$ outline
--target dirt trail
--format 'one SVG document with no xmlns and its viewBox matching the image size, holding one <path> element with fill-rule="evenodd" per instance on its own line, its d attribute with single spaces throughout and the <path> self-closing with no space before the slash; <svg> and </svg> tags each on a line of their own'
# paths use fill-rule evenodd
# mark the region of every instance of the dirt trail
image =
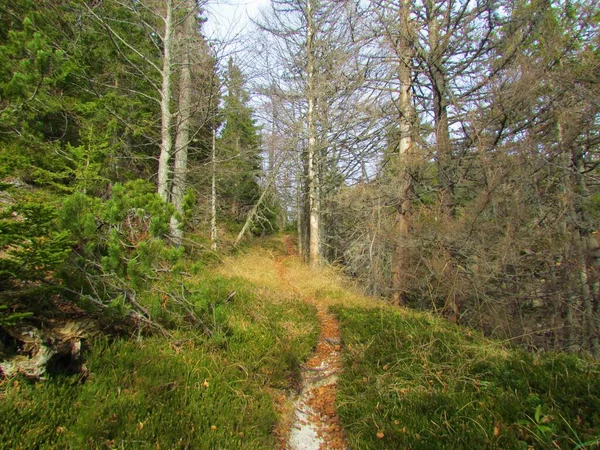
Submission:
<svg viewBox="0 0 600 450">
<path fill-rule="evenodd" d="M 379 307 L 382 303 L 370 297 L 365 296 L 351 286 L 339 271 L 334 268 L 326 266 L 315 269 L 309 267 L 298 258 L 293 239 L 286 235 L 280 242 L 277 238 L 277 246 L 285 248 L 285 255 L 262 248 L 252 249 L 245 253 L 225 260 L 222 271 L 224 276 L 234 275 L 247 280 L 264 291 L 265 298 L 278 299 L 286 301 L 303 301 L 315 306 L 320 324 L 321 333 L 316 350 L 302 369 L 298 394 L 291 397 L 280 391 L 272 392 L 281 418 L 274 432 L 278 439 L 277 450 L 339 450 L 347 448 L 335 408 L 336 386 L 336 376 L 341 369 L 341 348 L 339 324 L 334 316 L 328 312 L 328 306 L 338 304 L 368 308 Z"/>
<path fill-rule="evenodd" d="M 294 407 L 292 423 L 285 440 L 282 444 L 282 448 L 288 450 L 343 450 L 347 448 L 335 406 L 337 382 L 337 374 L 341 369 L 341 337 L 339 325 L 336 317 L 328 312 L 327 307 L 319 303 L 313 298 L 301 295 L 303 300 L 317 307 L 317 316 L 321 327 L 321 331 L 317 347 L 310 359 L 302 366 L 301 379 L 301 392 L 294 401 Z M 294 288 L 286 276 L 284 267 L 281 258 L 277 263 L 277 272 L 282 280 Z M 295 254 L 295 250 L 290 240 L 286 239 L 285 246 L 287 255 Z"/>
<path fill-rule="evenodd" d="M 341 450 L 346 448 L 345 442 L 338 415 L 335 407 L 337 380 L 336 374 L 341 370 L 340 351 L 340 335 L 339 326 L 335 317 L 328 313 L 325 307 L 315 305 L 318 309 L 318 316 L 322 329 L 317 349 L 302 369 L 302 391 L 294 403 L 295 409 L 295 416 L 288 438 L 287 447 L 291 450 Z"/>
</svg>

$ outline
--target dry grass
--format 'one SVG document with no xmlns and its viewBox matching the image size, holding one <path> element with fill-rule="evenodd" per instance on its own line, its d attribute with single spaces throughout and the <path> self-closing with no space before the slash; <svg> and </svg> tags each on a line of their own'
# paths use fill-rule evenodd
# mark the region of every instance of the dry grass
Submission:
<svg viewBox="0 0 600 450">
<path fill-rule="evenodd" d="M 416 311 L 412 309 L 392 306 L 378 298 L 367 296 L 335 267 L 329 266 L 311 268 L 294 255 L 283 254 L 284 242 L 279 238 L 272 238 L 271 247 L 282 250 L 274 250 L 262 247 L 251 247 L 241 254 L 225 258 L 222 265 L 217 268 L 218 274 L 225 277 L 238 277 L 252 284 L 259 301 L 274 302 L 304 301 L 315 302 L 324 306 L 358 307 L 372 309 L 382 309 L 381 314 L 390 314 L 407 319 L 406 328 L 411 329 L 410 323 L 426 323 L 429 330 L 443 332 L 448 329 L 455 329 L 456 333 L 469 338 L 473 335 L 474 341 L 471 345 L 468 341 L 462 343 L 463 348 L 482 358 L 509 358 L 510 352 L 501 342 L 485 339 L 485 345 L 481 345 L 479 332 L 467 328 L 452 326 L 444 318 L 434 317 L 431 313 Z M 284 325 L 292 335 L 303 334 L 310 330 L 298 330 L 294 323 L 290 322 Z M 413 329 L 415 336 L 420 332 Z"/>
<path fill-rule="evenodd" d="M 268 250 L 257 248 L 251 248 L 244 254 L 226 258 L 223 265 L 218 269 L 221 276 L 234 276 L 244 279 L 257 287 L 257 292 L 261 297 L 265 297 L 284 300 L 305 300 L 316 301 L 322 305 L 329 306 L 339 304 L 372 308 L 386 305 L 381 300 L 361 294 L 335 267 L 325 266 L 318 268 L 312 268 L 303 263 L 297 256 L 290 255 L 284 256 Z"/>
</svg>

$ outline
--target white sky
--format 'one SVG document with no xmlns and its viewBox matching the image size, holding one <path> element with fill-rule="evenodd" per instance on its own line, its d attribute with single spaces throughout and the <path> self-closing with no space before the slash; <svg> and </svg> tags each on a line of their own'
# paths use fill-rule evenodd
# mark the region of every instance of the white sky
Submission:
<svg viewBox="0 0 600 450">
<path fill-rule="evenodd" d="M 260 9 L 265 7 L 269 4 L 269 0 L 216 0 L 208 2 L 205 8 L 207 12 L 208 20 L 205 26 L 206 37 L 226 40 L 243 33 L 245 28 L 250 24 L 249 17 L 254 18 L 258 16 Z"/>
</svg>

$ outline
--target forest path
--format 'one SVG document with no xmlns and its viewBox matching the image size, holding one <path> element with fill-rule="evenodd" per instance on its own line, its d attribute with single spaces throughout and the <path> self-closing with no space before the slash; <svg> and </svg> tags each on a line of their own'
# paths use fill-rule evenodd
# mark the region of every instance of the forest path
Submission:
<svg viewBox="0 0 600 450">
<path fill-rule="evenodd" d="M 311 357 L 302 368 L 301 379 L 301 392 L 294 402 L 294 419 L 287 440 L 287 447 L 291 450 L 342 450 L 347 448 L 336 409 L 337 374 L 342 369 L 341 358 L 341 338 L 339 324 L 336 317 L 329 313 L 325 307 L 315 304 L 321 328 L 321 332 L 316 350 Z"/>
<path fill-rule="evenodd" d="M 328 307 L 319 302 L 312 296 L 303 295 L 286 276 L 286 270 L 283 264 L 284 258 L 276 258 L 278 276 L 281 281 L 299 293 L 301 299 L 315 307 L 321 330 L 317 346 L 311 357 L 301 368 L 301 392 L 293 401 L 293 417 L 290 429 L 284 434 L 288 435 L 281 444 L 283 449 L 296 450 L 343 450 L 347 448 L 336 407 L 337 373 L 342 370 L 341 355 L 341 336 L 339 323 L 336 317 L 328 311 Z M 290 238 L 286 236 L 284 240 L 285 250 L 288 257 L 297 253 Z"/>
<path fill-rule="evenodd" d="M 380 302 L 361 294 L 350 286 L 345 278 L 333 267 L 310 268 L 296 256 L 297 251 L 293 241 L 288 235 L 276 242 L 276 250 L 252 249 L 246 254 L 236 256 L 226 262 L 227 271 L 247 280 L 267 291 L 269 297 L 285 298 L 308 303 L 315 308 L 320 327 L 320 335 L 316 348 L 311 356 L 301 367 L 299 391 L 286 398 L 287 406 L 281 406 L 282 416 L 277 431 L 280 450 L 342 450 L 347 448 L 336 408 L 336 398 L 337 376 L 342 369 L 341 352 L 342 345 L 340 328 L 337 318 L 329 310 L 330 306 L 337 304 L 371 307 L 380 306 Z"/>
</svg>

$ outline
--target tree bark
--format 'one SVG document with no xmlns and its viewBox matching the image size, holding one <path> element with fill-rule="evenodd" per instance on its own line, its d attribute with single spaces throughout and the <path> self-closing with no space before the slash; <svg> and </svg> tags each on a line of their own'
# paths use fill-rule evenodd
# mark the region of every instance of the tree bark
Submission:
<svg viewBox="0 0 600 450">
<path fill-rule="evenodd" d="M 187 186 L 188 150 L 190 139 L 190 124 L 192 109 L 191 53 L 196 22 L 194 1 L 187 0 L 186 15 L 182 31 L 179 35 L 179 47 L 182 52 L 179 93 L 179 124 L 177 131 L 175 145 L 175 156 L 172 187 L 172 202 L 176 212 L 171 218 L 170 224 L 171 228 L 171 237 L 175 245 L 181 245 L 184 233 L 180 219 L 184 215 L 183 207 L 184 197 Z"/>
<path fill-rule="evenodd" d="M 410 4 L 408 0 L 401 0 L 399 20 L 400 28 L 397 46 L 397 54 L 399 65 L 398 71 L 400 84 L 399 103 L 400 119 L 400 136 L 398 148 L 398 203 L 394 231 L 395 239 L 392 266 L 392 303 L 398 305 L 406 304 L 404 268 L 406 243 L 409 236 L 412 189 L 412 185 L 409 166 L 410 153 L 413 146 L 412 129 L 414 115 L 411 92 L 412 82 L 412 54 L 411 50 L 409 20 Z"/>
<path fill-rule="evenodd" d="M 211 165 L 211 211 L 210 230 L 211 248 L 213 251 L 217 250 L 218 236 L 217 224 L 216 219 L 217 211 L 216 204 L 217 206 L 216 183 L 216 130 L 213 129 L 212 136 Z"/>
<path fill-rule="evenodd" d="M 582 207 L 582 201 L 590 195 L 583 174 L 585 170 L 582 151 L 578 147 L 576 142 L 570 142 L 575 139 L 566 139 L 571 151 L 571 162 L 573 174 L 574 201 L 573 208 L 573 241 L 576 254 L 580 292 L 583 304 L 583 321 L 582 325 L 584 346 L 591 349 L 595 357 L 600 357 L 600 345 L 598 339 L 598 331 L 592 295 L 594 291 L 593 271 L 588 262 L 588 258 L 595 250 L 589 247 L 591 243 L 589 225 L 590 220 Z M 559 143 L 564 145 L 563 129 L 559 126 Z"/>
<path fill-rule="evenodd" d="M 447 51 L 448 40 L 444 33 L 443 27 L 449 26 L 450 17 L 446 17 L 444 22 L 440 25 L 439 10 L 439 4 L 429 0 L 424 3 L 427 20 L 426 26 L 427 30 L 429 50 L 426 57 L 426 65 L 433 98 L 433 105 L 437 167 L 438 171 L 438 180 L 440 187 L 440 203 L 442 213 L 450 216 L 454 215 L 454 180 L 452 162 L 452 146 L 450 142 L 450 127 L 448 121 L 448 102 L 447 98 L 448 92 L 446 76 L 444 69 L 444 56 Z"/>
<path fill-rule="evenodd" d="M 161 96 L 160 100 L 161 110 L 161 140 L 158 173 L 157 191 L 159 195 L 165 202 L 169 202 L 169 178 L 170 172 L 169 168 L 172 149 L 172 139 L 171 135 L 172 119 L 170 105 L 172 98 L 172 50 L 173 38 L 172 34 L 173 22 L 173 0 L 165 0 L 166 13 L 164 18 L 163 53 L 163 62 L 161 74 Z"/>
<path fill-rule="evenodd" d="M 452 149 L 450 140 L 448 112 L 446 76 L 443 69 L 442 56 L 444 52 L 439 35 L 439 24 L 436 17 L 431 17 L 429 24 L 430 59 L 428 67 L 433 95 L 434 121 L 436 144 L 436 151 L 441 200 L 442 213 L 452 216 L 455 211 L 452 158 Z"/>
<path fill-rule="evenodd" d="M 316 145 L 315 106 L 316 102 L 315 69 L 314 41 L 315 35 L 315 29 L 312 0 L 308 0 L 307 5 L 307 36 L 306 40 L 307 62 L 307 120 L 308 142 L 308 183 L 309 205 L 309 262 L 311 266 L 316 266 L 320 264 L 320 223 L 318 161 L 318 157 Z"/>
</svg>

